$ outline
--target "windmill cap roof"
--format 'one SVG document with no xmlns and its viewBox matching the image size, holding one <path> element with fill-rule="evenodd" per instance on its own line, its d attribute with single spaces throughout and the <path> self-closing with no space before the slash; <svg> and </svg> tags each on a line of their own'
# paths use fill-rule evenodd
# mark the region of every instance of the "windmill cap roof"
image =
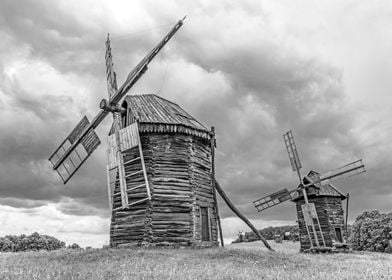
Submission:
<svg viewBox="0 0 392 280">
<path fill-rule="evenodd" d="M 124 99 L 122 106 L 129 109 L 129 114 L 138 120 L 140 124 L 167 125 L 176 125 L 200 132 L 208 133 L 209 129 L 202 124 L 189 114 L 177 104 L 162 97 L 152 94 L 145 94 L 141 95 L 127 95 Z"/>
<path fill-rule="evenodd" d="M 340 197 L 342 201 L 348 197 L 344 194 L 336 187 L 330 183 L 318 183 L 309 187 L 317 190 L 314 192 L 309 192 L 308 195 L 311 196 L 325 196 Z M 320 176 L 320 173 L 319 173 L 315 171 L 311 170 L 303 180 L 305 184 L 310 182 L 309 179 L 315 179 Z M 298 200 L 302 198 L 303 198 L 302 192 L 299 192 L 298 196 L 297 197 L 292 200 L 294 201 Z"/>
</svg>

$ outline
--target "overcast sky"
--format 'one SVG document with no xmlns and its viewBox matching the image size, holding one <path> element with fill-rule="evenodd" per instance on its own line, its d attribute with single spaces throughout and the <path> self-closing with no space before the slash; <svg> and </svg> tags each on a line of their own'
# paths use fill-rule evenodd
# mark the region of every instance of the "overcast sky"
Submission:
<svg viewBox="0 0 392 280">
<path fill-rule="evenodd" d="M 100 246 L 108 243 L 109 216 L 105 168 L 105 145 L 101 145 L 69 183 L 64 186 L 46 159 L 85 114 L 92 119 L 98 111 L 99 100 L 107 97 L 104 56 L 106 34 L 110 32 L 115 68 L 120 86 L 134 65 L 169 31 L 176 21 L 187 15 L 184 25 L 152 63 L 143 79 L 131 90 L 131 94 L 154 93 L 177 103 L 206 126 L 215 126 L 217 133 L 217 178 L 235 204 L 260 228 L 264 226 L 295 223 L 294 204 L 289 202 L 258 214 L 252 204 L 253 200 L 285 187 L 294 188 L 298 181 L 290 166 L 282 136 L 288 129 L 293 131 L 305 173 L 312 169 L 321 173 L 362 157 L 368 172 L 335 184 L 345 193 L 350 193 L 349 222 L 364 210 L 375 209 L 391 213 L 392 183 L 392 77 L 392 5 L 390 1 L 260 1 L 116 1 L 78 0 L 56 1 L 2 0 L 0 7 L 0 235 L 38 232 L 53 235 L 68 243 L 77 242 L 84 246 Z M 232 237 L 240 230 L 250 230 L 220 201 L 225 239 Z M 109 117 L 97 131 L 104 144 L 110 124 Z"/>
</svg>

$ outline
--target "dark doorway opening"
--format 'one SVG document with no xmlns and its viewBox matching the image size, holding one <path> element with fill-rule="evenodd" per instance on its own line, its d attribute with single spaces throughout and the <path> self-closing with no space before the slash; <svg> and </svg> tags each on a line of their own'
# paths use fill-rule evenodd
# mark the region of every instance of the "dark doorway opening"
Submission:
<svg viewBox="0 0 392 280">
<path fill-rule="evenodd" d="M 341 228 L 335 228 L 335 232 L 336 238 L 338 242 L 343 243 L 342 232 Z"/>
<path fill-rule="evenodd" d="M 202 241 L 210 241 L 210 231 L 208 207 L 200 207 L 201 221 L 201 227 Z"/>
</svg>

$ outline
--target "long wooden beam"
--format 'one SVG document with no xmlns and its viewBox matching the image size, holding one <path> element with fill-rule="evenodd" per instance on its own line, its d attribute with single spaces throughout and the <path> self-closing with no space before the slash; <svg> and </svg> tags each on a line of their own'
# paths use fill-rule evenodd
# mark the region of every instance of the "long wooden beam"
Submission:
<svg viewBox="0 0 392 280">
<path fill-rule="evenodd" d="M 210 135 L 211 135 L 210 143 L 211 149 L 211 166 L 212 166 L 211 170 L 213 194 L 215 210 L 216 212 L 216 216 L 219 233 L 222 248 L 223 246 L 224 248 L 224 242 L 222 229 L 220 217 L 219 212 L 218 204 L 216 196 L 215 177 L 215 150 L 216 144 L 215 131 L 215 127 L 211 127 Z"/>
<path fill-rule="evenodd" d="M 215 180 L 215 188 L 231 210 L 242 220 L 246 223 L 259 238 L 264 244 L 267 249 L 274 252 L 275 250 L 271 247 L 267 241 L 254 226 L 233 204 L 228 197 L 221 187 L 217 180 Z"/>
</svg>

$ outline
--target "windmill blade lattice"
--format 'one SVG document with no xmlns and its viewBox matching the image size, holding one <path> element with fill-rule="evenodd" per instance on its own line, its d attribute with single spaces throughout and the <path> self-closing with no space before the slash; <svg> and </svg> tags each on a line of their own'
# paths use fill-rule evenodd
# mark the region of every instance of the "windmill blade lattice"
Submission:
<svg viewBox="0 0 392 280">
<path fill-rule="evenodd" d="M 274 193 L 259 199 L 253 202 L 254 205 L 258 211 L 259 212 L 260 212 L 274 206 L 284 202 L 292 199 L 291 193 L 294 191 L 289 191 L 287 190 L 289 189 L 285 188 L 283 189 L 278 191 Z"/>
<path fill-rule="evenodd" d="M 360 159 L 350 163 L 322 174 L 320 176 L 320 182 L 333 181 L 335 180 L 347 178 L 356 175 L 366 172 L 365 167 L 362 161 L 362 159 Z"/>
<path fill-rule="evenodd" d="M 90 130 L 81 137 L 81 135 L 85 128 L 89 126 L 89 121 L 85 115 L 78 124 L 58 148 L 50 157 L 49 160 L 53 166 L 59 166 L 55 169 L 65 184 L 76 172 L 81 166 L 100 144 L 101 142 L 94 130 Z M 80 140 L 79 141 L 72 150 L 66 158 L 60 163 L 58 162 L 70 148 L 75 144 L 76 140 Z"/>
<path fill-rule="evenodd" d="M 92 121 L 90 124 L 86 118 L 83 118 L 70 134 L 49 158 L 49 161 L 53 164 L 53 169 L 57 171 L 65 184 L 75 173 L 87 159 L 97 147 L 100 143 L 100 141 L 94 130 L 110 112 L 114 113 L 117 108 L 117 104 L 143 75 L 146 71 L 148 65 L 159 52 L 174 35 L 183 24 L 183 19 L 176 23 L 172 29 L 168 33 L 139 63 L 129 74 L 125 82 L 110 99 L 110 101 L 102 100 L 100 105 L 101 110 Z M 80 147 L 81 143 L 85 150 L 84 152 Z M 77 160 L 77 163 L 73 162 Z"/>
<path fill-rule="evenodd" d="M 294 171 L 298 171 L 300 170 L 302 166 L 300 161 L 299 158 L 296 146 L 294 140 L 293 135 L 291 130 L 284 134 L 283 136 L 285 144 L 289 157 L 293 172 Z"/>
</svg>

